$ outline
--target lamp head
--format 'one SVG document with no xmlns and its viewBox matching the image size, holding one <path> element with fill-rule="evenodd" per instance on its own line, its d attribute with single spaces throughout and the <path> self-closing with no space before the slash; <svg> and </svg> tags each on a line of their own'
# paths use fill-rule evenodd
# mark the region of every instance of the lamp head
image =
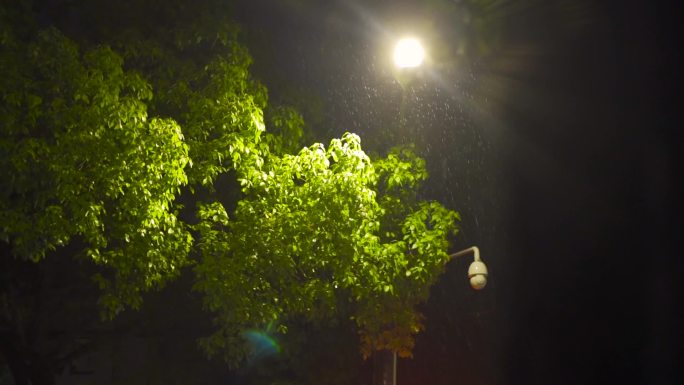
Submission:
<svg viewBox="0 0 684 385">
<path fill-rule="evenodd" d="M 468 277 L 470 281 L 471 287 L 476 290 L 482 290 L 486 286 L 488 273 L 486 265 L 480 261 L 473 261 L 469 267 L 468 272 Z"/>
<path fill-rule="evenodd" d="M 396 66 L 400 68 L 404 68 L 417 67 L 421 65 L 424 59 L 425 53 L 421 43 L 416 38 L 403 38 L 396 44 L 394 54 L 394 61 Z"/>
</svg>

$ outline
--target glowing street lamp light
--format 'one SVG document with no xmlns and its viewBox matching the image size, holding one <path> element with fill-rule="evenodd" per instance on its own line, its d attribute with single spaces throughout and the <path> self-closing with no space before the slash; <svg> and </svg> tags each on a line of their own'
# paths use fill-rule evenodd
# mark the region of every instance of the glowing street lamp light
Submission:
<svg viewBox="0 0 684 385">
<path fill-rule="evenodd" d="M 401 68 L 406 68 L 417 67 L 421 65 L 425 56 L 425 52 L 419 40 L 412 38 L 403 38 L 396 44 L 394 52 L 394 59 L 395 65 Z"/>
</svg>

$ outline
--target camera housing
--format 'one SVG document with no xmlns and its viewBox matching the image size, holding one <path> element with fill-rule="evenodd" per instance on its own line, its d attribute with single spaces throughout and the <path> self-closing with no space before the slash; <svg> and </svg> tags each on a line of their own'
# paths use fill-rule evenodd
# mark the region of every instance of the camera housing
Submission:
<svg viewBox="0 0 684 385">
<path fill-rule="evenodd" d="M 468 271 L 468 277 L 470 281 L 471 287 L 476 290 L 482 290 L 486 286 L 488 273 L 486 265 L 482 261 L 476 260 L 470 264 Z"/>
</svg>

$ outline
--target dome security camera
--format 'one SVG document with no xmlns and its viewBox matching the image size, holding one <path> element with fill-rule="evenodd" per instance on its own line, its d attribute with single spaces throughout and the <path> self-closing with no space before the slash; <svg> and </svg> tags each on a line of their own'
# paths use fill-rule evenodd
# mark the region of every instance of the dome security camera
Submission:
<svg viewBox="0 0 684 385">
<path fill-rule="evenodd" d="M 486 265 L 482 262 L 477 260 L 470 264 L 468 271 L 468 277 L 470 281 L 471 287 L 476 290 L 482 290 L 486 286 L 488 273 Z"/>
</svg>

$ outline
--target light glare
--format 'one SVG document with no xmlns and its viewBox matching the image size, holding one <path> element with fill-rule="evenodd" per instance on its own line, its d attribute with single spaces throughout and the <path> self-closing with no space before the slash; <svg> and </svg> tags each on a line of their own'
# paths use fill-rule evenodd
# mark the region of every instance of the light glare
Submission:
<svg viewBox="0 0 684 385">
<path fill-rule="evenodd" d="M 399 41 L 396 46 L 394 52 L 394 60 L 396 65 L 403 68 L 410 67 L 417 67 L 423 62 L 424 56 L 424 51 L 422 46 L 418 40 L 414 38 L 404 38 Z"/>
</svg>

